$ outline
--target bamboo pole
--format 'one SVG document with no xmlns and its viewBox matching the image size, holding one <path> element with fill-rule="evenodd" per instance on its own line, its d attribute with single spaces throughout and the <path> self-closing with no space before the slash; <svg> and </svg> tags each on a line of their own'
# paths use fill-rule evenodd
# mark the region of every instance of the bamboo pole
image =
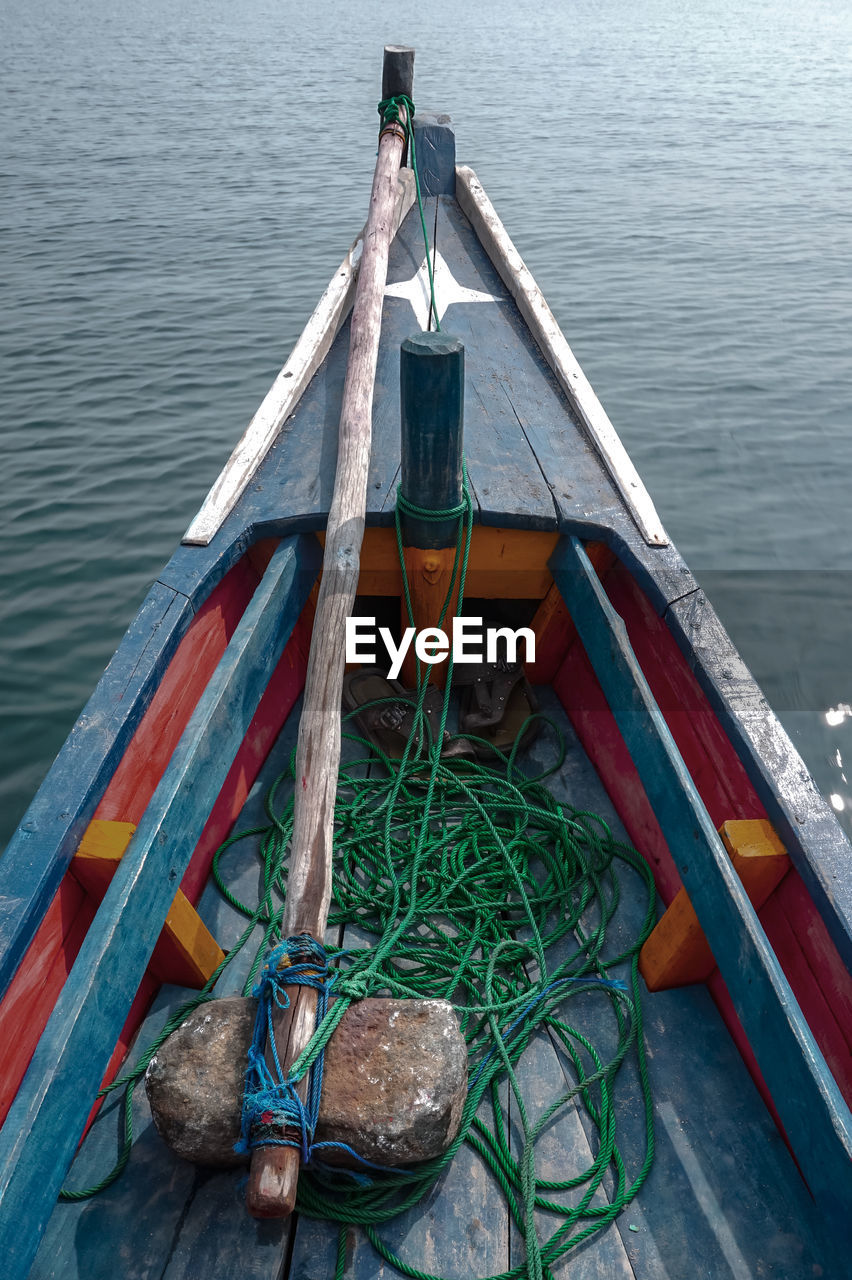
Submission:
<svg viewBox="0 0 852 1280">
<path fill-rule="evenodd" d="M 336 475 L 327 527 L 322 576 L 315 616 L 297 748 L 293 837 L 282 936 L 307 932 L 322 941 L 331 898 L 333 825 L 341 740 L 341 706 L 345 659 L 345 620 L 352 612 L 359 576 L 370 455 L 372 406 L 389 248 L 393 234 L 398 174 L 405 147 L 405 129 L 397 124 L 383 130 L 380 139 L 351 326 L 350 346 L 340 421 Z M 266 1146 L 253 1151 L 246 1206 L 255 1217 L 287 1217 L 295 1205 L 300 1153 L 292 1147 Z M 274 1015 L 275 1042 L 285 1072 L 307 1045 L 315 1028 L 316 992 L 309 987 L 289 987 L 290 1008 Z M 391 46 L 385 48 L 382 98 L 412 93 L 414 50 Z"/>
</svg>

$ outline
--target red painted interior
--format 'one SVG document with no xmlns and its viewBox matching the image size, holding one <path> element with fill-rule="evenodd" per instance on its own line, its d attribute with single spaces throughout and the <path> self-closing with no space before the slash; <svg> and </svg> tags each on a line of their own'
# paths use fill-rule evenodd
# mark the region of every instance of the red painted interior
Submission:
<svg viewBox="0 0 852 1280">
<path fill-rule="evenodd" d="M 44 1027 L 68 975 L 97 908 L 73 877 L 68 874 L 62 882 L 0 1004 L 0 1125 L 3 1121 L 22 1081 Z"/>
<path fill-rule="evenodd" d="M 217 665 L 260 579 L 244 556 L 230 571 L 199 610 L 176 652 L 147 710 L 123 756 L 94 814 L 95 819 L 124 821 L 138 824 L 165 770 L 166 766 L 197 703 Z"/>
<path fill-rule="evenodd" d="M 260 546 L 232 568 L 194 618 L 95 812 L 97 818 L 138 823 L 189 719 L 247 605 L 275 543 Z M 0 1121 L 1 1125 L 97 909 L 70 872 L 64 878 L 0 1006 Z M 263 763 L 304 684 L 313 608 L 307 605 L 262 698 L 247 735 L 208 820 L 181 886 L 187 896 L 196 903 L 205 883 L 215 851 L 228 834 Z M 146 974 L 132 1006 L 103 1081 L 107 1084 L 115 1075 L 158 987 Z M 87 1125 L 88 1130 L 100 1104 L 95 1104 Z"/>
<path fill-rule="evenodd" d="M 207 880 L 214 855 L 229 833 L 269 752 L 304 686 L 310 642 L 313 606 L 307 606 L 297 623 L 286 648 L 267 685 L 240 751 L 237 755 L 208 820 L 181 885 L 184 893 L 191 902 L 197 902 Z"/>
<path fill-rule="evenodd" d="M 767 817 L 741 762 L 669 630 L 624 567 L 619 564 L 604 577 L 607 594 L 624 621 L 636 656 L 715 826 L 729 819 Z M 797 871 L 793 867 L 758 914 L 814 1035 L 846 1099 L 852 1104 L 852 981 Z M 554 687 L 586 750 L 608 790 L 634 844 L 652 866 L 663 902 L 668 904 L 682 884 L 679 873 L 585 651 L 578 639 L 570 641 Z M 708 984 L 723 1018 L 777 1124 L 779 1119 L 721 975 L 716 970 Z"/>
</svg>

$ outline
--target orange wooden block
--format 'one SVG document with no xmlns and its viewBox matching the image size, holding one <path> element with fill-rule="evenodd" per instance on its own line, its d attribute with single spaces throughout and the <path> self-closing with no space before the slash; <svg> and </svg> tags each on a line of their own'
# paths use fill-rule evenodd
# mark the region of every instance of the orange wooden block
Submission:
<svg viewBox="0 0 852 1280">
<path fill-rule="evenodd" d="M 685 889 L 681 887 L 640 952 L 639 968 L 649 990 L 655 991 L 706 981 L 716 967 L 713 955 Z M 789 869 L 789 857 L 772 825 L 765 819 L 729 820 L 719 829 L 723 844 L 755 910 L 761 908 Z"/>
<path fill-rule="evenodd" d="M 180 888 L 176 894 L 150 961 L 149 972 L 161 982 L 194 988 L 202 988 L 224 958 L 224 954 Z M 84 889 L 98 901 L 102 899 L 136 828 L 134 824 L 116 821 L 93 820 L 87 829 L 71 865 L 71 872 Z"/>
<path fill-rule="evenodd" d="M 560 536 L 554 532 L 530 530 L 510 530 L 477 525 L 473 527 L 465 591 L 466 597 L 488 599 L 543 599 L 553 583 L 547 564 Z M 402 581 L 395 528 L 389 527 L 371 527 L 366 529 L 360 557 L 360 573 L 358 591 L 359 595 L 402 596 Z M 324 531 L 316 535 L 324 547 Z"/>
</svg>

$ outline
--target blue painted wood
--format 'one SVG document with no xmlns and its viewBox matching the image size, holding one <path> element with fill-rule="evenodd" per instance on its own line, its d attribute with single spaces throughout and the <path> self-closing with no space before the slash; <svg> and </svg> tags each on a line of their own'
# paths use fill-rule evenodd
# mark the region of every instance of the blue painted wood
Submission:
<svg viewBox="0 0 852 1280">
<path fill-rule="evenodd" d="M 704 591 L 696 591 L 684 600 L 673 603 L 667 616 L 668 624 L 738 752 L 767 812 L 808 888 L 845 963 L 852 969 L 852 846 L 735 648 Z"/>
<path fill-rule="evenodd" d="M 159 576 L 158 581 L 185 596 L 196 611 L 249 547 L 252 539 L 244 535 L 234 538 L 223 538 L 219 535 L 207 547 L 179 545 Z"/>
<path fill-rule="evenodd" d="M 0 1137 L 0 1245 L 10 1280 L 26 1275 L 88 1113 L 91 1102 L 182 875 L 276 663 L 305 602 L 320 562 L 313 539 L 294 539 L 281 544 L 198 705 L 111 884 L 41 1040 Z"/>
<path fill-rule="evenodd" d="M 29 1275 L 29 1280 L 109 1280 L 120 1273 L 124 1280 L 144 1280 L 153 1275 L 161 1276 L 187 1199 L 192 1195 L 197 1175 L 192 1165 L 173 1156 L 163 1145 L 154 1128 L 143 1085 L 138 1085 L 134 1094 L 134 1154 L 121 1180 L 89 1202 L 51 1204 L 52 1213 Z M 98 1183 L 115 1164 L 123 1095 L 118 1091 L 107 1100 L 68 1172 L 66 1185 L 80 1189 Z M 134 1066 L 142 1048 L 148 1045 L 161 1030 L 168 1016 L 195 993 L 182 988 L 164 987 L 157 998 L 127 1059 L 128 1068 Z"/>
<path fill-rule="evenodd" d="M 414 121 L 415 146 L 421 192 L 423 196 L 455 195 L 455 172 L 456 156 L 455 135 L 449 115 L 424 112 L 417 110 Z"/>
<path fill-rule="evenodd" d="M 215 1170 L 197 1169 L 172 1154 L 155 1130 L 143 1085 L 137 1086 L 134 1097 L 134 1147 L 127 1170 L 116 1184 L 92 1201 L 55 1206 L 29 1280 L 105 1280 L 116 1275 L 116 1255 L 121 1255 L 122 1277 L 131 1280 L 232 1280 L 237 1262 L 240 1274 L 260 1280 L 279 1280 L 292 1223 L 258 1222 L 245 1212 L 243 1183 L 246 1169 Z M 118 1098 L 106 1104 L 74 1160 L 66 1184 L 79 1187 L 97 1183 L 115 1159 Z M 300 698 L 270 752 L 236 822 L 234 831 L 263 827 L 268 821 L 263 798 L 274 780 L 285 769 L 296 742 L 301 705 Z M 259 902 L 262 880 L 258 836 L 233 845 L 220 864 L 230 892 L 247 905 Z M 222 896 L 211 879 L 198 904 L 199 914 L 225 951 L 233 947 L 244 932 L 245 920 Z M 160 992 L 127 1058 L 129 1068 L 180 1005 L 196 993 L 169 985 Z M 217 996 L 240 995 L 263 935 L 260 926 L 224 972 L 216 988 Z"/>
<path fill-rule="evenodd" d="M 646 997 L 646 1034 L 658 1113 L 656 1162 L 646 1189 L 611 1230 L 582 1248 L 559 1274 L 575 1277 L 613 1276 L 619 1231 L 635 1274 L 643 1280 L 671 1280 L 682 1273 L 687 1258 L 713 1276 L 730 1274 L 721 1240 L 727 1230 L 754 1275 L 771 1265 L 788 1280 L 811 1280 L 821 1265 L 826 1276 L 843 1273 L 823 1256 L 813 1204 L 704 988 L 693 988 Z M 288 1233 L 272 1223 L 257 1223 L 245 1214 L 240 1171 L 196 1171 L 171 1155 L 154 1130 L 142 1088 L 136 1094 L 134 1153 L 126 1175 L 105 1194 L 86 1204 L 56 1206 L 29 1280 L 105 1280 L 120 1267 L 133 1280 L 231 1280 L 235 1266 L 257 1280 L 279 1280 Z M 406 1258 L 422 1267 L 421 1249 L 433 1249 L 434 1271 L 452 1275 L 495 1274 L 520 1259 L 515 1240 L 508 1252 L 508 1223 L 501 1195 L 461 1157 L 456 1178 L 442 1183 L 420 1212 L 401 1225 L 397 1238 Z M 548 784 L 556 797 L 601 814 L 621 840 L 625 831 L 554 695 L 542 688 L 543 711 L 558 722 L 567 739 L 567 760 Z M 289 1280 L 331 1274 L 337 1231 L 327 1224 L 298 1220 Z M 236 823 L 236 830 L 265 824 L 263 797 L 294 749 L 299 710 L 296 705 Z M 117 1115 L 113 1106 L 93 1129 L 72 1167 L 68 1183 L 81 1186 L 99 1178 L 114 1158 Z M 255 901 L 259 883 L 257 841 L 248 841 L 229 852 L 221 865 L 230 890 L 247 902 Z M 636 1081 L 619 1074 L 619 1140 L 625 1152 L 636 1153 L 644 1141 Z M 240 936 L 242 920 L 210 884 L 198 907 L 203 918 L 226 949 Z M 621 909 L 611 927 L 615 949 L 634 936 L 644 907 L 638 884 L 624 874 Z M 362 1233 L 351 1230 L 348 1276 L 375 1277 L 379 1265 Z M 551 1048 L 549 1057 L 525 1064 L 524 1085 L 534 1091 L 558 1084 L 559 1057 Z M 166 988 L 140 1033 L 138 1045 L 147 1043 L 187 992 Z M 534 774 L 552 765 L 554 749 L 545 735 L 535 742 L 523 764 Z M 252 958 L 248 947 L 222 981 L 220 995 L 239 991 Z M 687 1146 L 691 1174 L 699 1170 L 699 1197 L 669 1136 L 672 1115 Z M 582 1025 L 596 1043 L 607 1044 L 610 1029 L 594 1003 Z M 559 1177 L 569 1156 L 559 1131 L 546 1154 Z"/>
<path fill-rule="evenodd" d="M 161 1139 L 154 1124 L 143 1083 L 134 1091 L 134 1140 L 132 1158 L 119 1181 L 90 1201 L 56 1204 L 28 1280 L 160 1280 L 231 1280 L 236 1274 L 249 1280 L 279 1280 L 291 1224 L 255 1221 L 245 1211 L 239 1186 L 244 1171 L 197 1168 L 173 1154 Z M 71 1166 L 67 1179 L 68 1186 L 83 1187 L 97 1183 L 114 1164 L 122 1098 L 115 1094 L 105 1105 Z M 179 1007 L 196 993 L 180 987 L 164 986 L 141 1028 L 126 1065 L 131 1068 Z"/>
<path fill-rule="evenodd" d="M 0 860 L 0 991 L 5 989 L 38 928 L 116 766 L 147 707 L 193 615 L 189 602 L 170 588 L 156 583 L 138 612 Z"/>
<path fill-rule="evenodd" d="M 645 1035 L 655 1112 L 656 1154 L 649 1181 L 615 1224 L 636 1274 L 642 1280 L 668 1280 L 697 1271 L 708 1276 L 729 1276 L 733 1258 L 740 1257 L 739 1275 L 780 1274 L 792 1280 L 839 1274 L 824 1240 L 825 1225 L 710 996 L 703 984 L 649 995 L 643 988 Z M 538 690 L 543 712 L 557 723 L 566 740 L 566 761 L 546 785 L 557 799 L 601 815 L 619 841 L 630 842 L 614 806 L 551 690 Z M 629 1059 L 620 1070 L 615 1088 L 618 1143 L 627 1161 L 628 1178 L 636 1172 L 644 1150 L 645 1130 L 638 1073 Z M 619 863 L 619 909 L 607 928 L 607 954 L 614 955 L 634 943 L 644 918 L 647 896 L 640 878 Z M 605 1004 L 591 995 L 582 1011 L 581 1029 L 606 1052 L 611 1053 L 617 1040 Z M 544 735 L 533 744 L 524 765 L 533 774 L 549 769 L 555 752 Z M 572 1277 L 582 1273 L 584 1250 L 565 1270 Z M 583 1111 L 579 1114 L 590 1141 L 595 1141 L 591 1124 Z M 566 1007 L 569 1022 L 578 1013 L 576 1000 Z M 612 975 L 628 978 L 625 965 Z M 613 1181 L 606 1179 L 607 1193 L 612 1194 Z"/>
<path fill-rule="evenodd" d="M 425 332 L 412 335 L 402 343 L 400 353 L 401 414 L 401 491 L 410 502 L 434 511 L 458 508 L 462 498 L 462 474 L 464 395 L 464 346 L 458 339 L 440 332 Z M 445 548 L 455 544 L 458 530 L 458 520 L 428 521 L 407 514 L 401 519 L 404 545 L 420 548 Z"/>
<path fill-rule="evenodd" d="M 627 744 L 755 1053 L 811 1190 L 820 1201 L 830 1223 L 848 1223 L 848 1199 L 852 1182 L 852 1117 L 826 1065 L 692 781 L 632 651 L 623 622 L 614 611 L 578 539 L 562 540 L 551 562 L 552 571 Z"/>
<path fill-rule="evenodd" d="M 549 375 L 510 295 L 453 199 L 439 198 L 435 238 L 437 249 L 458 284 L 499 300 L 450 302 L 441 321 L 443 329 L 459 337 L 465 343 L 465 446 L 470 483 L 479 504 L 481 522 L 504 527 L 556 528 L 556 511 L 549 487 L 532 451 L 515 407 L 515 387 L 527 376 L 536 386 Z M 453 296 L 439 278 L 436 288 L 439 309 Z M 560 401 L 558 408 L 560 425 L 565 419 L 565 407 Z"/>
</svg>

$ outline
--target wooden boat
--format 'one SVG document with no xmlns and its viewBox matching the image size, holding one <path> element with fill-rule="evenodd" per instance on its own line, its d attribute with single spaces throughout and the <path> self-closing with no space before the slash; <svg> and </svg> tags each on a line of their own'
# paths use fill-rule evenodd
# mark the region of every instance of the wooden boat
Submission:
<svg viewBox="0 0 852 1280">
<path fill-rule="evenodd" d="M 601 814 L 653 869 L 663 918 L 643 950 L 645 1035 L 655 1108 L 656 1158 L 640 1194 L 611 1226 L 566 1255 L 575 1275 L 656 1278 L 844 1275 L 852 1242 L 852 849 L 659 519 L 645 488 L 472 169 L 455 164 L 454 133 L 446 117 L 415 117 L 415 131 L 440 320 L 465 343 L 465 458 L 475 512 L 465 593 L 487 612 L 530 624 L 537 642 L 528 677 L 569 743 L 564 761 L 548 785 L 576 808 Z M 0 1086 L 2 1098 L 0 1235 L 7 1277 L 261 1277 L 332 1275 L 337 1230 L 302 1214 L 281 1224 L 251 1219 L 240 1206 L 239 1171 L 200 1171 L 172 1156 L 156 1135 L 140 1096 L 133 1157 L 123 1177 L 92 1201 L 56 1204 L 61 1185 L 97 1181 L 114 1158 L 116 1107 L 106 1105 L 74 1158 L 99 1086 L 159 1030 L 186 993 L 204 984 L 243 925 L 209 882 L 213 854 L 231 832 L 257 821 L 261 794 L 294 745 L 314 612 L 320 538 L 328 518 L 353 293 L 361 247 L 356 241 L 182 543 L 151 589 L 0 862 Z M 393 520 L 399 461 L 399 344 L 431 319 L 423 241 L 410 170 L 400 177 L 398 227 L 391 247 L 376 380 L 367 515 L 359 584 L 360 612 L 399 616 L 402 579 Z M 419 1274 L 500 1275 L 523 1263 L 523 1246 L 503 1196 L 475 1149 L 465 1145 L 425 1202 L 388 1225 L 385 1236 Z M 536 1176 L 558 1180 L 597 1140 L 569 1113 L 546 1136 Z M 547 1035 L 533 1040 L 522 1077 L 535 1119 L 565 1068 Z M 350 1236 L 346 1276 L 376 1276 L 384 1266 L 361 1235 Z M 253 856 L 232 873 L 237 896 L 257 879 Z M 619 1132 L 641 1132 L 636 1090 Z M 236 991 L 246 969 L 221 986 Z M 595 1203 L 613 1193 L 605 1179 Z"/>
</svg>

